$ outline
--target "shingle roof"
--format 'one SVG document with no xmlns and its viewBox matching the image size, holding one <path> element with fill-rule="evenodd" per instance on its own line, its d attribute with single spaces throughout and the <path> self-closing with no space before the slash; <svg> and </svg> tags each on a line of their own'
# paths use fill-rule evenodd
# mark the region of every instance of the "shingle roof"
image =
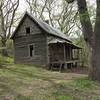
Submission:
<svg viewBox="0 0 100 100">
<path fill-rule="evenodd" d="M 53 39 L 49 41 L 48 44 L 59 43 L 68 43 L 64 40 L 57 39 Z"/>
<path fill-rule="evenodd" d="M 27 14 L 33 21 L 34 21 L 45 31 L 49 34 L 52 35 L 56 36 L 70 42 L 73 42 L 71 41 L 70 41 L 66 35 L 58 30 L 52 27 L 45 22 L 41 20 L 34 17 L 27 12 L 25 12 L 25 13 L 18 25 L 18 26 L 13 34 L 12 34 L 11 38 L 13 38 L 16 33 L 16 30 L 17 32 L 19 25 L 20 27 L 21 22 L 24 18 Z"/>
<path fill-rule="evenodd" d="M 68 42 L 64 40 L 56 39 L 53 39 L 47 43 L 49 44 L 53 44 L 62 43 L 68 45 L 69 45 L 74 49 L 82 49 L 82 48 L 73 43 Z"/>
</svg>

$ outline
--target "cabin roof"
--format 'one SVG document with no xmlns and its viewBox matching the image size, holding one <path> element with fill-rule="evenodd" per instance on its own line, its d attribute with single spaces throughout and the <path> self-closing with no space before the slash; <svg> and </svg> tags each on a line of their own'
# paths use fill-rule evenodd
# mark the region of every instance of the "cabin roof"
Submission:
<svg viewBox="0 0 100 100">
<path fill-rule="evenodd" d="M 26 15 L 27 16 L 28 16 L 34 21 L 45 31 L 46 31 L 47 34 L 55 36 L 63 39 L 67 41 L 72 42 L 72 41 L 68 39 L 68 38 L 65 34 L 58 30 L 52 27 L 45 22 L 41 20 L 34 17 L 27 12 L 25 12 L 25 13 L 21 19 L 21 20 L 18 25 L 11 37 L 12 40 L 15 35 L 17 31 L 20 26 L 20 25 L 23 21 Z"/>
<path fill-rule="evenodd" d="M 48 42 L 48 44 L 59 43 L 66 43 L 66 41 L 64 40 L 56 39 L 52 39 L 52 40 Z"/>
<path fill-rule="evenodd" d="M 64 40 L 56 39 L 53 39 L 47 43 L 50 44 L 57 44 L 57 43 L 69 45 L 70 46 L 74 49 L 82 49 L 82 48 L 73 43 L 68 42 Z"/>
</svg>

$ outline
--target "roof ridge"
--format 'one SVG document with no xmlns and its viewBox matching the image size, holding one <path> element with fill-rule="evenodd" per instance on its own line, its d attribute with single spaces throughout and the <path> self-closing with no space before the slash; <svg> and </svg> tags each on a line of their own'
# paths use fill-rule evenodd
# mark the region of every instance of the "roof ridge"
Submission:
<svg viewBox="0 0 100 100">
<path fill-rule="evenodd" d="M 48 34 L 53 35 L 57 37 L 61 38 L 67 41 L 71 42 L 73 41 L 69 40 L 67 36 L 59 30 L 55 29 L 55 28 L 49 25 L 45 22 L 42 20 L 38 19 L 30 14 L 28 11 L 25 11 L 22 17 L 22 18 L 19 23 L 17 27 L 11 37 L 13 39 L 14 36 L 17 30 L 25 16 L 27 15 L 33 19 L 31 20 L 33 20 L 44 30 L 48 33 Z"/>
</svg>

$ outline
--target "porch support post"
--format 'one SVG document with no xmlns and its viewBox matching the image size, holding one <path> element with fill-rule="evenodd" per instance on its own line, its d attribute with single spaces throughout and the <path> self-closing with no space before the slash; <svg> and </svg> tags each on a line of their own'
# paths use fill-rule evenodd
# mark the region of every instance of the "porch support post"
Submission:
<svg viewBox="0 0 100 100">
<path fill-rule="evenodd" d="M 79 59 L 80 55 L 79 57 L 80 53 L 78 48 L 78 61 Z"/>
<path fill-rule="evenodd" d="M 70 54 L 70 60 L 72 60 L 71 57 L 71 47 L 69 48 Z"/>
<path fill-rule="evenodd" d="M 66 59 L 67 61 L 66 54 L 66 45 L 64 43 L 63 45 L 64 49 L 63 47 L 64 51 L 64 68 L 68 69 L 67 68 L 67 66 Z"/>
<path fill-rule="evenodd" d="M 64 62 L 66 62 L 66 51 L 65 44 L 63 45 L 64 47 Z"/>
</svg>

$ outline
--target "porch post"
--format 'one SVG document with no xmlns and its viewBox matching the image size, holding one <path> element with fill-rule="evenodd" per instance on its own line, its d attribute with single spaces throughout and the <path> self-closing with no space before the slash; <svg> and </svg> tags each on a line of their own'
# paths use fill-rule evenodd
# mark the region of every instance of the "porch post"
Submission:
<svg viewBox="0 0 100 100">
<path fill-rule="evenodd" d="M 67 66 L 66 59 L 67 61 L 66 54 L 66 46 L 67 45 L 63 44 L 64 50 L 64 68 L 68 69 L 67 68 Z"/>
<path fill-rule="evenodd" d="M 70 56 L 70 60 L 72 60 L 71 57 L 71 47 L 69 47 Z"/>
<path fill-rule="evenodd" d="M 79 55 L 79 48 L 78 51 L 78 61 L 80 56 Z"/>
<path fill-rule="evenodd" d="M 63 45 L 64 47 L 64 62 L 66 62 L 66 51 L 65 44 Z"/>
</svg>

